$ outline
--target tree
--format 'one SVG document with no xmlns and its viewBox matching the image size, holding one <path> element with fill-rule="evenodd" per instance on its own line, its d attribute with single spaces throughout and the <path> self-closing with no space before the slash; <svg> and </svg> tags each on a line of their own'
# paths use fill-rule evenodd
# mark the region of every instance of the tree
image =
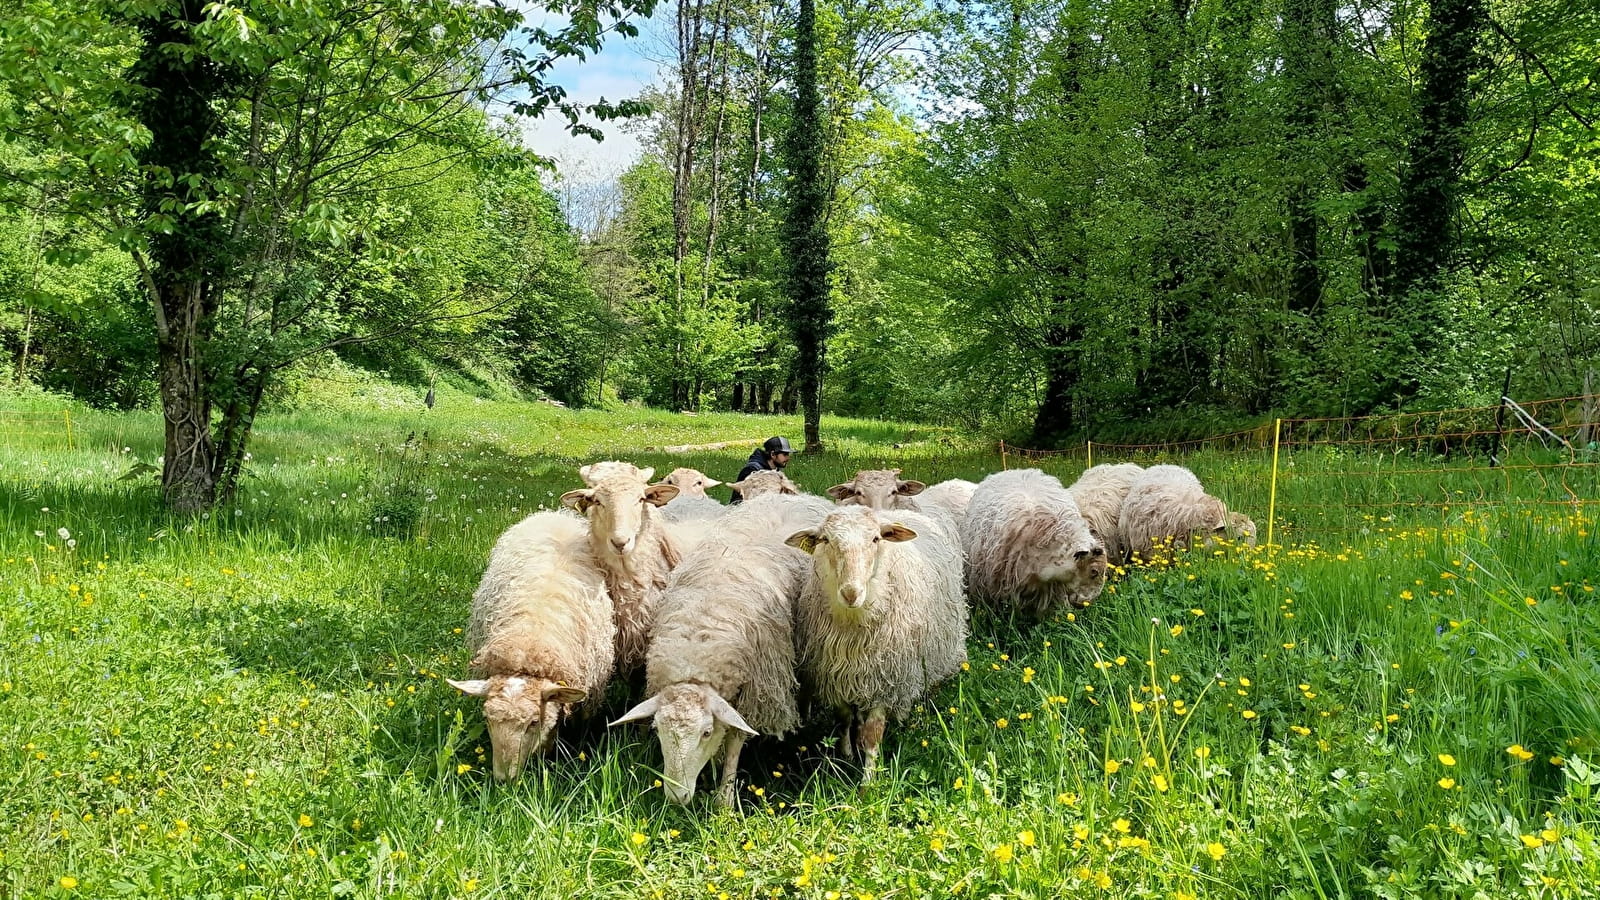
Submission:
<svg viewBox="0 0 1600 900">
<path fill-rule="evenodd" d="M 819 451 L 824 447 L 820 437 L 821 380 L 824 372 L 826 343 L 831 324 L 829 238 L 826 225 L 829 193 L 824 164 L 826 149 L 821 95 L 818 86 L 818 42 L 815 0 L 800 0 L 792 58 L 794 93 L 794 108 L 784 142 L 788 169 L 786 218 L 783 223 L 783 249 L 787 263 L 785 287 L 789 303 L 787 317 L 797 350 L 797 381 L 804 422 L 806 452 Z"/>
<path fill-rule="evenodd" d="M 48 164 L 8 168 L 0 177 L 26 189 L 11 202 L 33 203 L 53 185 L 70 185 L 62 213 L 99 226 L 134 258 L 153 313 L 160 393 L 166 427 L 163 493 L 172 510 L 202 511 L 234 490 L 255 416 L 273 374 L 310 353 L 386 337 L 424 322 L 473 314 L 452 297 L 380 318 L 375 329 L 352 317 L 339 321 L 341 297 L 319 278 L 331 252 L 391 253 L 397 248 L 373 246 L 368 219 L 387 189 L 502 156 L 504 144 L 485 129 L 479 105 L 509 88 L 522 92 L 512 106 L 529 115 L 558 109 L 580 132 L 579 111 L 546 76 L 557 57 L 596 51 L 607 32 L 633 32 L 625 17 L 649 9 L 653 0 L 564 0 L 552 6 L 572 23 L 559 31 L 520 29 L 521 15 L 501 7 L 439 0 L 299 3 L 101 0 L 69 5 L 30 0 L 0 24 L 0 78 L 13 85 L 16 99 L 3 109 L 5 133 L 37 147 Z M 604 117 L 637 109 L 600 103 L 593 111 Z"/>
<path fill-rule="evenodd" d="M 1403 173 L 1395 223 L 1396 259 L 1386 291 L 1388 308 L 1398 339 L 1391 355 L 1392 375 L 1384 391 L 1402 402 L 1416 395 L 1422 385 L 1420 371 L 1431 363 L 1447 304 L 1441 295 L 1444 277 L 1457 260 L 1461 180 L 1470 135 L 1472 79 L 1485 63 L 1478 46 L 1485 30 L 1486 14 L 1482 0 L 1430 0 L 1425 40 L 1422 55 L 1417 128 L 1411 140 Z"/>
</svg>

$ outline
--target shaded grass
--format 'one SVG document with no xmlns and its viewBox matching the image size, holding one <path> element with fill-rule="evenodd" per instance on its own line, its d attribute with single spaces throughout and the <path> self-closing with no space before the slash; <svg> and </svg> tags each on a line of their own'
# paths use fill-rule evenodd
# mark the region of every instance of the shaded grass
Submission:
<svg viewBox="0 0 1600 900">
<path fill-rule="evenodd" d="M 489 546 L 503 528 L 572 487 L 578 463 L 619 454 L 662 469 L 685 463 L 726 479 L 743 463 L 744 448 L 670 456 L 635 448 L 799 433 L 795 420 L 482 403 L 446 392 L 438 409 L 330 409 L 264 418 L 238 503 L 203 521 L 165 519 L 153 483 L 116 481 L 137 460 L 154 461 L 155 417 L 82 414 L 77 451 L 48 441 L 0 450 L 0 895 L 52 896 L 69 876 L 90 896 L 468 896 L 700 897 L 1145 896 L 1585 896 L 1597 879 L 1593 785 L 1582 767 L 1600 737 L 1594 592 L 1600 573 L 1592 511 L 1584 506 L 1404 506 L 1483 477 L 1471 470 L 1395 478 L 1352 478 L 1349 459 L 1295 458 L 1294 485 L 1279 484 L 1289 526 L 1278 555 L 1234 548 L 1124 573 L 1094 609 L 1038 627 L 977 612 L 969 667 L 908 723 L 891 728 L 882 781 L 862 791 L 821 724 L 786 744 L 752 742 L 739 813 L 667 807 L 656 788 L 658 754 L 645 731 L 571 728 L 555 756 L 510 789 L 490 784 L 478 710 L 439 681 L 465 669 L 460 627 Z M 829 454 L 797 458 L 790 473 L 815 492 L 865 466 L 892 463 L 925 480 L 982 476 L 999 462 L 976 441 L 936 428 L 828 420 Z M 1263 517 L 1268 471 L 1259 457 L 1216 455 L 1189 460 L 1232 504 Z M 417 521 L 388 535 L 372 515 L 404 483 L 421 487 Z M 1509 484 L 1511 496 L 1545 498 L 1547 485 L 1530 478 Z M 1361 484 L 1380 509 L 1340 510 Z M 628 702 L 615 685 L 607 712 Z M 1046 466 L 1072 478 L 1070 460 Z"/>
</svg>

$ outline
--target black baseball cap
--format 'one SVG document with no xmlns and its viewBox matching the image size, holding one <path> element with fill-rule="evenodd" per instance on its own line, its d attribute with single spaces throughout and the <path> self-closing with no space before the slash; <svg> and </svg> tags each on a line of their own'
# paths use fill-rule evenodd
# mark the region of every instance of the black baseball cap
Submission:
<svg viewBox="0 0 1600 900">
<path fill-rule="evenodd" d="M 794 451 L 789 443 L 785 438 L 779 436 L 775 436 L 766 440 L 763 445 L 763 449 L 770 454 L 778 453 L 793 454 Z"/>
</svg>

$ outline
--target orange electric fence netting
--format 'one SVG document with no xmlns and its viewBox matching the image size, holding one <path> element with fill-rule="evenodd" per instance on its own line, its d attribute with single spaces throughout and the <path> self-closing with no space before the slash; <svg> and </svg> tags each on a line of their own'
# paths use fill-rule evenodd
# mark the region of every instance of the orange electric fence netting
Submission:
<svg viewBox="0 0 1600 900">
<path fill-rule="evenodd" d="M 1151 465 L 1166 462 L 1184 464 L 1199 476 L 1209 492 L 1256 519 L 1263 540 L 1339 539 L 1341 535 L 1371 532 L 1395 524 L 1443 524 L 1471 509 L 1495 507 L 1570 516 L 1600 506 L 1600 394 L 1490 406 L 1366 417 L 1282 419 L 1255 429 L 1194 440 L 1144 444 L 1087 443 L 1074 448 L 1044 451 L 999 445 L 1002 467 L 1035 466 L 1056 474 L 1069 484 L 1088 465 L 1121 462 Z"/>
<path fill-rule="evenodd" d="M 52 412 L 16 411 L 0 410 L 0 446 L 26 446 L 35 444 L 42 438 L 54 437 L 63 439 L 69 450 L 75 446 L 73 424 L 69 410 Z"/>
</svg>

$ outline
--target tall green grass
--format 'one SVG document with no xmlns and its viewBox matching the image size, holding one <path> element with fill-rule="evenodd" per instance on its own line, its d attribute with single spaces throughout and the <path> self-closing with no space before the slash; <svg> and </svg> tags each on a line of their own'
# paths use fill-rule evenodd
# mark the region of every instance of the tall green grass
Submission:
<svg viewBox="0 0 1600 900">
<path fill-rule="evenodd" d="M 460 628 L 489 547 L 503 528 L 575 485 L 577 464 L 612 455 L 732 477 L 749 447 L 671 455 L 644 448 L 799 434 L 794 418 L 564 410 L 444 394 L 437 408 L 351 400 L 263 419 L 240 497 L 205 520 L 167 519 L 151 478 L 118 479 L 159 452 L 156 417 L 75 412 L 75 450 L 48 433 L 0 449 L 0 896 L 705 897 L 1578 897 L 1600 882 L 1596 847 L 1600 674 L 1595 655 L 1600 564 L 1592 505 L 1500 505 L 1505 498 L 1553 499 L 1529 469 L 1494 493 L 1458 462 L 1421 460 L 1421 475 L 1383 476 L 1396 462 L 1297 456 L 1278 486 L 1285 525 L 1277 554 L 1231 546 L 1120 574 L 1095 607 L 1038 627 L 976 612 L 969 667 L 910 721 L 890 728 L 882 780 L 863 791 L 820 725 L 788 743 L 752 742 L 739 811 L 668 807 L 657 788 L 658 753 L 647 731 L 570 728 L 557 754 L 512 788 L 492 784 L 478 709 L 440 681 L 466 668 Z M 924 480 L 981 476 L 1000 462 L 981 442 L 937 427 L 827 419 L 830 453 L 797 457 L 790 474 L 816 492 L 863 466 L 893 464 Z M 1233 504 L 1263 520 L 1271 461 L 1260 455 L 1201 455 L 1187 460 Z M 1463 490 L 1463 505 L 1429 505 L 1440 490 Z M 1046 465 L 1073 478 L 1070 460 Z"/>
</svg>

